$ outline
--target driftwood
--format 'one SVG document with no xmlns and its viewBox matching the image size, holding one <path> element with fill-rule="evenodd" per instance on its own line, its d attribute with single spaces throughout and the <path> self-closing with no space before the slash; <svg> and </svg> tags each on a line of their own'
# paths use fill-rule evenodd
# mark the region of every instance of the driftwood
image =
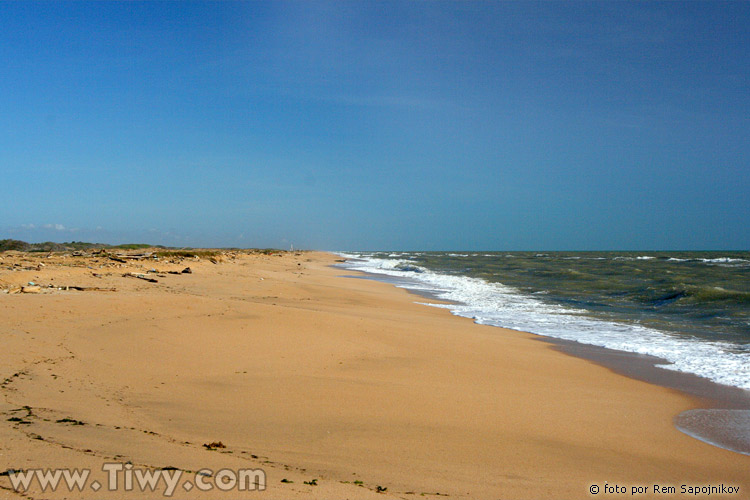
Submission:
<svg viewBox="0 0 750 500">
<path fill-rule="evenodd" d="M 114 254 L 106 253 L 106 256 L 110 259 L 121 263 L 125 263 L 129 260 L 140 260 L 149 258 L 153 256 L 153 251 L 148 253 L 139 254 L 119 253 Z"/>
<path fill-rule="evenodd" d="M 143 274 L 136 273 L 130 272 L 131 273 L 126 273 L 122 275 L 125 277 L 132 277 L 144 280 L 152 283 L 156 283 L 159 281 L 157 280 L 149 277 Z"/>
<path fill-rule="evenodd" d="M 82 291 L 109 291 L 113 292 L 116 291 L 116 288 L 112 287 L 111 288 L 95 287 L 73 286 L 65 286 L 64 289 Z"/>
<path fill-rule="evenodd" d="M 116 256 L 122 259 L 139 260 L 152 257 L 153 256 L 153 252 L 147 252 L 149 253 L 137 254 L 120 253 L 116 254 Z"/>
<path fill-rule="evenodd" d="M 182 274 L 192 274 L 192 271 L 190 267 L 188 267 L 180 271 L 167 271 L 168 274 L 173 274 L 177 275 Z"/>
</svg>

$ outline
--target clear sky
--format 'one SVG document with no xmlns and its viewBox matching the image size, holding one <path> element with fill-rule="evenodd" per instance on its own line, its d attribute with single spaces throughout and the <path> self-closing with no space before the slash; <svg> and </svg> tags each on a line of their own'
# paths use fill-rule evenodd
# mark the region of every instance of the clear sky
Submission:
<svg viewBox="0 0 750 500">
<path fill-rule="evenodd" d="M 0 16 L 0 237 L 37 241 L 145 242 L 181 246 L 290 246 L 321 249 L 484 249 L 488 250 L 645 249 L 750 249 L 750 3 L 746 2 L 304 2 L 63 3 L 1 2 Z"/>
</svg>

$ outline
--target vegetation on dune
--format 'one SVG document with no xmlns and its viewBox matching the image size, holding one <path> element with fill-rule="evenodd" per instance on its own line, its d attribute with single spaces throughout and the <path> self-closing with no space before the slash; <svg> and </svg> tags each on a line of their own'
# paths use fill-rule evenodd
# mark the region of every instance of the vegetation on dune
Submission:
<svg viewBox="0 0 750 500">
<path fill-rule="evenodd" d="M 14 250 L 25 251 L 29 244 L 25 242 L 17 240 L 9 239 L 0 240 L 0 251 L 7 251 Z"/>
<path fill-rule="evenodd" d="M 55 242 L 30 243 L 13 239 L 1 239 L 0 244 L 0 253 L 7 251 L 40 252 L 62 252 L 96 250 L 134 250 L 155 249 L 156 256 L 163 257 L 177 257 L 190 258 L 194 257 L 207 258 L 218 256 L 226 251 L 246 251 L 268 255 L 285 253 L 287 251 L 273 248 L 257 249 L 249 249 L 227 248 L 220 249 L 180 248 L 167 247 L 160 245 L 153 245 L 142 243 L 132 243 L 113 245 L 101 243 L 94 243 L 75 241 L 59 243 Z"/>
<path fill-rule="evenodd" d="M 77 251 L 78 250 L 85 250 L 110 247 L 110 245 L 99 243 L 78 242 L 74 241 L 60 243 L 54 242 L 28 243 L 23 241 L 11 239 L 0 240 L 0 252 L 12 250 L 31 252 Z"/>
</svg>

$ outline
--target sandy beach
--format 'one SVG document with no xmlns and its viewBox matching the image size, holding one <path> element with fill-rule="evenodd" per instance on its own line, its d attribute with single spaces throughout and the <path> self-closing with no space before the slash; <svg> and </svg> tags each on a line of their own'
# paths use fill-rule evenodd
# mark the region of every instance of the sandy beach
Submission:
<svg viewBox="0 0 750 500">
<path fill-rule="evenodd" d="M 137 469 L 185 471 L 184 480 L 192 480 L 200 469 L 263 469 L 265 491 L 176 490 L 178 498 L 447 498 L 487 499 L 634 498 L 696 498 L 680 487 L 739 486 L 739 492 L 711 498 L 750 498 L 750 457 L 701 443 L 675 429 L 674 416 L 702 402 L 675 391 L 622 376 L 592 362 L 563 354 L 529 334 L 476 324 L 443 310 L 418 304 L 427 300 L 388 284 L 345 276 L 353 273 L 331 267 L 338 256 L 311 252 L 272 254 L 229 253 L 210 258 L 111 259 L 105 255 L 66 256 L 7 252 L 0 256 L 0 331 L 0 471 L 42 468 L 90 468 L 92 477 L 105 482 L 104 463 L 130 464 Z M 162 488 L 146 493 L 134 488 L 41 491 L 37 483 L 21 496 L 6 475 L 0 476 L 1 498 L 108 498 L 161 496 Z M 654 485 L 675 487 L 675 493 L 654 492 Z M 626 488 L 627 493 L 607 492 L 605 485 Z M 632 487 L 649 488 L 632 496 Z"/>
</svg>

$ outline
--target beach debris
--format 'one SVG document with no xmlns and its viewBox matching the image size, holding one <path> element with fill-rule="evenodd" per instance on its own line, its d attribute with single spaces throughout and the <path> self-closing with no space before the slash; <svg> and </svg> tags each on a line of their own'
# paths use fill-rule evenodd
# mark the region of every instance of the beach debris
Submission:
<svg viewBox="0 0 750 500">
<path fill-rule="evenodd" d="M 41 291 L 41 287 L 36 285 L 33 285 L 29 286 L 25 286 L 21 287 L 21 293 L 40 293 Z"/>
<path fill-rule="evenodd" d="M 153 252 L 145 252 L 147 253 L 136 254 L 124 253 L 120 253 L 116 254 L 116 256 L 123 259 L 138 260 L 146 259 L 150 258 L 154 255 Z"/>
<path fill-rule="evenodd" d="M 55 422 L 58 423 L 68 423 L 74 425 L 78 425 L 83 426 L 81 425 L 86 425 L 85 422 L 84 422 L 66 417 L 67 418 L 59 419 Z"/>
<path fill-rule="evenodd" d="M 313 479 L 309 481 L 303 481 L 303 485 L 304 484 L 312 486 L 317 486 L 317 479 Z"/>
<path fill-rule="evenodd" d="M 159 281 L 146 275 L 140 273 L 130 272 L 128 273 L 123 274 L 123 277 L 132 277 L 144 280 L 149 282 L 156 283 Z"/>
<path fill-rule="evenodd" d="M 226 448 L 226 446 L 220 441 L 214 441 L 214 442 L 203 444 L 202 446 L 208 450 L 213 450 L 221 448 Z"/>
<path fill-rule="evenodd" d="M 107 288 L 103 287 L 95 287 L 75 286 L 67 286 L 63 287 L 67 290 L 88 291 L 103 291 L 114 292 L 118 290 L 114 287 Z"/>
<path fill-rule="evenodd" d="M 12 469 L 12 468 L 6 470 L 2 472 L 0 472 L 0 476 L 9 476 L 11 475 L 23 473 L 23 469 Z"/>
<path fill-rule="evenodd" d="M 190 267 L 187 267 L 180 272 L 183 274 L 192 274 L 192 271 Z"/>
<path fill-rule="evenodd" d="M 383 487 L 379 485 L 377 485 L 376 488 L 376 492 L 379 493 L 383 493 L 387 491 L 387 487 Z"/>
<path fill-rule="evenodd" d="M 129 260 L 141 260 L 150 258 L 154 256 L 153 252 L 141 253 L 142 254 L 120 253 L 113 254 L 105 252 L 102 252 L 106 257 L 110 259 L 121 263 L 125 263 Z"/>
<path fill-rule="evenodd" d="M 279 482 L 284 483 L 292 483 L 295 482 L 286 478 L 284 478 Z"/>
</svg>

